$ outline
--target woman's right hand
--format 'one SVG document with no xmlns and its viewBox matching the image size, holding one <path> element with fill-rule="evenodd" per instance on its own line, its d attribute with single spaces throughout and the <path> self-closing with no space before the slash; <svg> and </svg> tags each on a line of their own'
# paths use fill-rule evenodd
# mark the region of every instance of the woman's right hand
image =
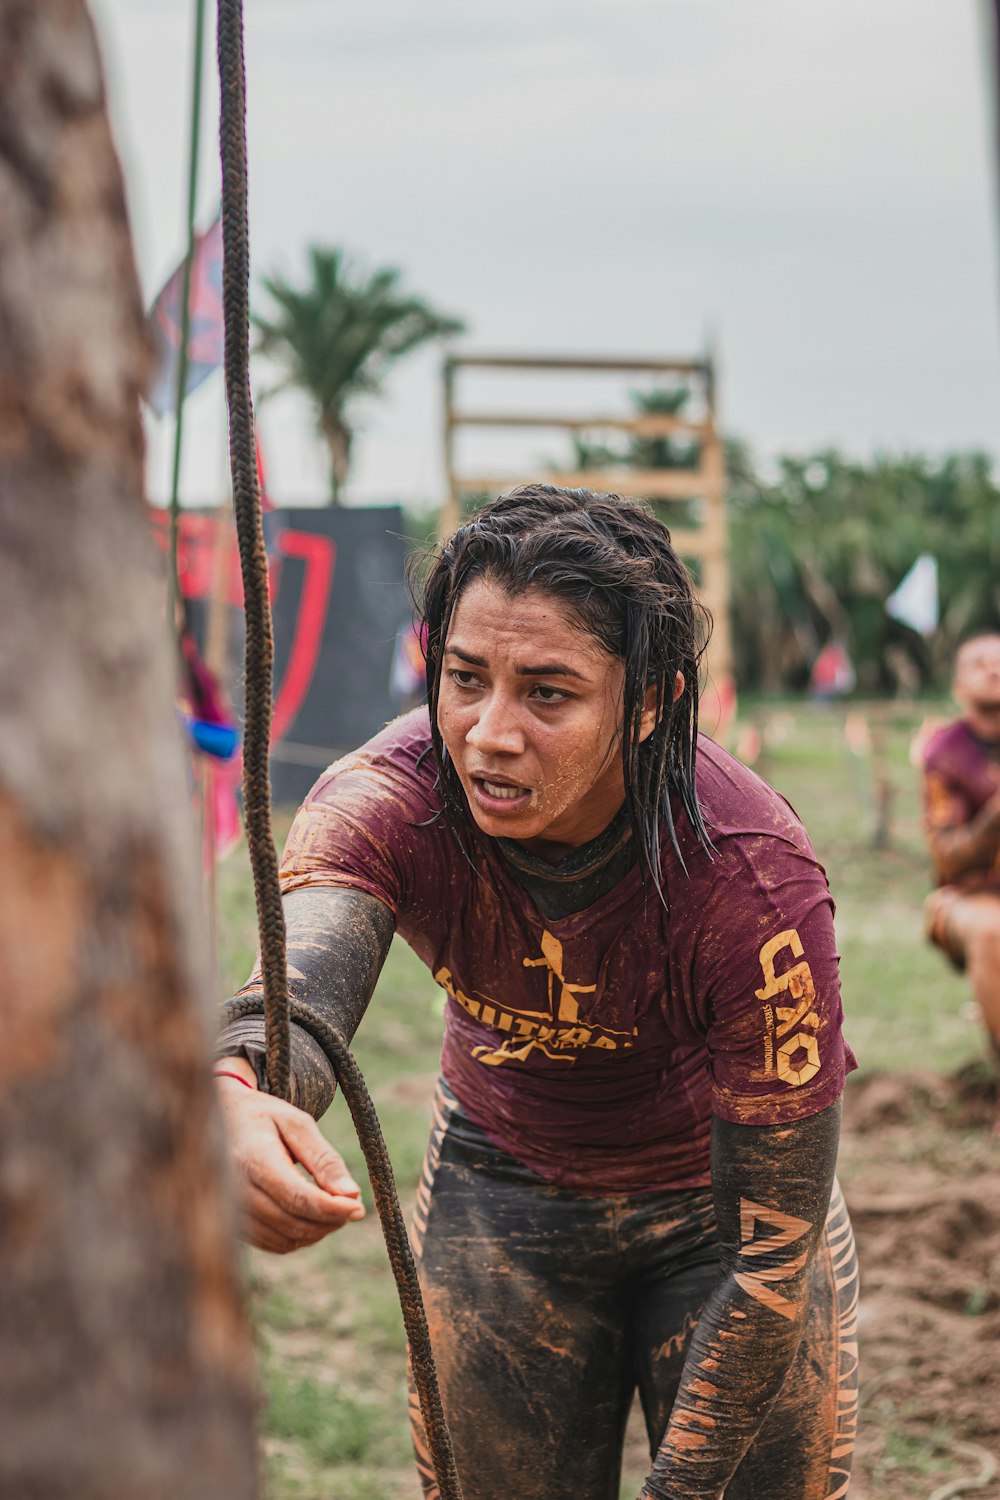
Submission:
<svg viewBox="0 0 1000 1500">
<path fill-rule="evenodd" d="M 220 1100 L 230 1148 L 238 1176 L 242 1238 L 257 1248 L 280 1254 L 317 1242 L 327 1234 L 365 1216 L 360 1191 L 339 1154 L 329 1145 L 312 1116 L 288 1103 L 258 1090 L 251 1066 L 241 1058 L 226 1058 L 223 1066 L 245 1082 L 217 1073 Z"/>
</svg>

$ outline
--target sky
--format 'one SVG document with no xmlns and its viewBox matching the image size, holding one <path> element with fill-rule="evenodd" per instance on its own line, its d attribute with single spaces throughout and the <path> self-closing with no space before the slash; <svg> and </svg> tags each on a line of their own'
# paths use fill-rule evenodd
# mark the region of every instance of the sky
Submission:
<svg viewBox="0 0 1000 1500">
<path fill-rule="evenodd" d="M 469 324 L 459 351 L 685 356 L 712 347 L 719 365 L 720 423 L 764 458 L 836 444 L 855 452 L 1000 447 L 1000 326 L 995 195 L 981 0 L 614 0 L 246 0 L 252 287 L 269 271 L 301 275 L 309 244 L 343 245 L 368 266 L 399 265 L 408 287 Z M 93 0 L 145 297 L 150 300 L 183 253 L 194 0 Z M 349 501 L 438 503 L 442 497 L 440 349 L 415 354 L 391 378 L 384 401 L 363 409 Z M 279 504 L 320 502 L 327 494 L 326 463 L 305 400 L 289 393 L 260 402 L 259 421 L 272 491 Z M 227 473 L 222 380 L 216 373 L 191 400 L 181 490 L 189 504 L 220 499 Z M 219 200 L 214 24 L 210 0 L 199 196 L 199 221 L 210 220 Z M 562 382 L 552 394 L 481 381 L 468 395 L 509 405 L 606 406 L 616 393 Z M 149 493 L 162 500 L 168 488 L 171 420 L 149 419 Z M 494 461 L 522 472 L 558 455 L 560 442 L 531 434 Z M 275 373 L 258 363 L 253 383 L 263 393 Z"/>
</svg>

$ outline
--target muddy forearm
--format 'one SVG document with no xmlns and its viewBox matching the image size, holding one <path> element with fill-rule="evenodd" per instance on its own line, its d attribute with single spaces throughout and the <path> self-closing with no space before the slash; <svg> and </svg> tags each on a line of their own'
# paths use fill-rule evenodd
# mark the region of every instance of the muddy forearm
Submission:
<svg viewBox="0 0 1000 1500">
<path fill-rule="evenodd" d="M 988 868 L 1000 852 L 1000 795 L 994 795 L 966 824 L 933 830 L 928 835 L 937 878 L 943 883 L 953 880 L 971 871 Z"/>
<path fill-rule="evenodd" d="M 785 1126 L 738 1126 L 716 1119 L 713 1123 L 713 1186 L 722 1252 L 722 1280 L 701 1315 L 692 1338 L 668 1429 L 642 1496 L 648 1500 L 718 1500 L 758 1431 L 789 1370 L 800 1340 L 808 1306 L 810 1262 L 825 1225 L 839 1141 L 840 1107 L 836 1104 L 816 1116 Z"/>
<path fill-rule="evenodd" d="M 336 1026 L 349 1041 L 353 1037 L 371 997 L 391 941 L 394 927 L 393 915 L 384 904 L 364 893 L 329 887 L 315 887 L 286 895 L 285 904 L 289 992 Z M 305 1030 L 293 1024 L 291 1028 L 291 1063 L 292 1103 L 318 1118 L 328 1109 L 335 1089 L 333 1071 L 321 1048 Z M 249 1017 L 228 1025 L 217 1040 L 217 1057 L 242 1055 L 251 1062 L 262 1087 L 266 1082 L 263 1018 Z M 261 991 L 258 965 L 239 995 Z"/>
</svg>

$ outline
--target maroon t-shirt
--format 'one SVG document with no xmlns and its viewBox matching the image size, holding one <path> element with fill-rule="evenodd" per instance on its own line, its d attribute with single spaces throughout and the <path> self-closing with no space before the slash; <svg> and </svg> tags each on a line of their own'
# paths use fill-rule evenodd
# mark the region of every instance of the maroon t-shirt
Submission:
<svg viewBox="0 0 1000 1500">
<path fill-rule="evenodd" d="M 1000 788 L 1000 744 L 987 744 L 978 738 L 965 720 L 959 719 L 935 733 L 924 751 L 923 770 L 925 820 L 932 847 L 936 833 L 965 826 Z M 949 883 L 966 889 L 1000 888 L 1000 858 L 987 857 L 982 865 L 953 878 Z"/>
<path fill-rule="evenodd" d="M 778 794 L 706 737 L 699 740 L 698 791 L 716 853 L 705 853 L 682 816 L 678 832 L 687 874 L 665 836 L 662 875 L 667 911 L 637 864 L 620 883 L 584 910 L 560 919 L 545 918 L 521 886 L 497 845 L 469 824 L 464 850 L 444 820 L 431 821 L 440 807 L 426 709 L 399 720 L 323 774 L 296 817 L 283 858 L 282 881 L 285 892 L 318 885 L 364 890 L 392 908 L 400 932 L 447 993 L 442 1073 L 466 1112 L 496 1144 L 549 1181 L 588 1193 L 630 1192 L 707 1185 L 710 1115 L 753 1124 L 781 1123 L 814 1114 L 836 1100 L 855 1061 L 844 1041 L 831 901 L 824 873 L 797 818 Z"/>
</svg>

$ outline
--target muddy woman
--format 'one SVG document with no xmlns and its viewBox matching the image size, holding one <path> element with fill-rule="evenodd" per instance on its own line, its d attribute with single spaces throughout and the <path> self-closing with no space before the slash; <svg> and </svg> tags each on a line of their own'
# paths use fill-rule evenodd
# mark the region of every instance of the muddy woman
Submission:
<svg viewBox="0 0 1000 1500">
<path fill-rule="evenodd" d="M 466 1500 L 618 1500 L 625 1419 L 638 1389 L 651 1448 L 643 1500 L 835 1500 L 847 1491 L 856 1417 L 856 1267 L 851 1229 L 834 1176 L 844 1078 L 855 1062 L 844 1041 L 830 891 L 803 827 L 784 800 L 698 730 L 698 664 L 706 623 L 665 527 L 643 507 L 616 498 L 534 484 L 481 509 L 425 566 L 420 596 L 426 634 L 428 706 L 404 716 L 321 776 L 296 818 L 282 862 L 292 991 L 353 1035 L 397 931 L 447 992 L 441 1074 L 412 1233 Z M 242 1187 L 246 1238 L 277 1253 L 311 1243 L 363 1215 L 357 1188 L 315 1124 L 334 1092 L 330 1068 L 311 1037 L 293 1027 L 293 1105 L 265 1093 L 262 1023 L 244 1019 L 222 1035 L 218 1080 Z M 437 1495 L 419 1425 L 413 1435 L 424 1494 Z"/>
</svg>

